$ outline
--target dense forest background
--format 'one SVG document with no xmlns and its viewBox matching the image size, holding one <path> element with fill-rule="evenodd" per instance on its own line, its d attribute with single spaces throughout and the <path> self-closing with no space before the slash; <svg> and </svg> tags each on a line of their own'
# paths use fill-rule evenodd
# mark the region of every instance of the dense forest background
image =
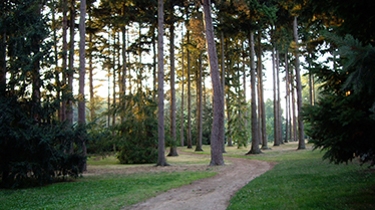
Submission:
<svg viewBox="0 0 375 210">
<path fill-rule="evenodd" d="M 258 154 L 264 149 L 291 141 L 299 141 L 298 149 L 304 149 L 306 139 L 327 151 L 325 157 L 336 163 L 346 162 L 358 156 L 364 161 L 374 161 L 374 74 L 374 38 L 373 27 L 375 2 L 368 0 L 357 1 L 261 0 L 176 1 L 168 0 L 159 2 L 155 0 L 88 0 L 84 1 L 68 0 L 1 0 L 0 33 L 0 174 L 3 186 L 21 185 L 30 179 L 43 184 L 61 176 L 77 176 L 85 169 L 87 153 L 105 154 L 116 153 L 121 163 L 156 163 L 158 158 L 158 145 L 160 129 L 165 130 L 165 146 L 170 149 L 167 155 L 178 156 L 176 146 L 186 146 L 200 152 L 203 144 L 211 144 L 214 107 L 214 89 L 220 86 L 224 92 L 220 95 L 224 101 L 224 126 L 218 130 L 225 131 L 221 146 L 224 153 L 226 146 L 250 147 L 248 154 Z M 212 85 L 207 35 L 207 19 L 201 3 L 211 8 L 220 84 Z M 163 96 L 163 127 L 158 118 L 161 95 Z M 265 98 L 265 90 L 272 91 L 272 97 Z M 266 81 L 272 81 L 272 87 L 264 85 Z M 162 95 L 157 89 L 166 86 Z M 160 69 L 161 60 L 164 64 L 162 75 Z M 160 49 L 160 39 L 165 40 Z M 162 11 L 162 22 L 158 21 Z"/>
</svg>

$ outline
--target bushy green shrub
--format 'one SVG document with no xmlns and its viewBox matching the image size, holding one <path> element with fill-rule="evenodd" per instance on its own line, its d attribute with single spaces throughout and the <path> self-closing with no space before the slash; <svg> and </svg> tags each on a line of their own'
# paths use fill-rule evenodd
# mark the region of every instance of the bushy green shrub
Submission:
<svg viewBox="0 0 375 210">
<path fill-rule="evenodd" d="M 42 185 L 53 182 L 56 178 L 69 176 L 76 177 L 82 172 L 82 168 L 85 158 L 81 155 L 71 153 L 74 140 L 79 134 L 77 130 L 64 124 L 55 122 L 51 119 L 46 118 L 42 113 L 49 113 L 42 106 L 38 112 L 30 111 L 30 107 L 33 107 L 31 102 L 25 101 L 21 102 L 12 97 L 0 96 L 0 109 L 2 110 L 0 114 L 0 175 L 2 187 L 25 187 L 37 185 Z M 80 144 L 76 144 L 79 148 Z"/>
<path fill-rule="evenodd" d="M 126 102 L 125 107 L 121 114 L 125 116 L 123 122 L 114 128 L 118 141 L 119 147 L 119 151 L 117 156 L 121 163 L 126 164 L 133 164 L 156 163 L 157 159 L 157 137 L 158 125 L 155 112 L 156 114 L 157 107 L 156 103 L 152 100 L 151 95 L 140 91 L 134 95 L 126 96 L 124 101 Z"/>
</svg>

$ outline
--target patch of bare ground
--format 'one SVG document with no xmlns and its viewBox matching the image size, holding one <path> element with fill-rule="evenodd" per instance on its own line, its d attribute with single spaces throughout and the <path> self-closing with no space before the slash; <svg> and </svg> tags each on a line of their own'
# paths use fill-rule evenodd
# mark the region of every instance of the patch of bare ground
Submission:
<svg viewBox="0 0 375 210">
<path fill-rule="evenodd" d="M 124 210 L 197 210 L 225 210 L 229 204 L 230 199 L 235 193 L 249 182 L 272 168 L 276 164 L 262 161 L 225 157 L 226 165 L 222 166 L 211 167 L 199 165 L 176 166 L 164 167 L 153 167 L 153 166 L 134 169 L 138 172 L 142 171 L 147 172 L 173 171 L 190 170 L 206 170 L 209 168 L 218 172 L 214 177 L 199 180 L 187 185 L 162 193 L 157 196 L 143 202 L 124 208 Z M 129 173 L 128 169 L 125 170 Z"/>
</svg>

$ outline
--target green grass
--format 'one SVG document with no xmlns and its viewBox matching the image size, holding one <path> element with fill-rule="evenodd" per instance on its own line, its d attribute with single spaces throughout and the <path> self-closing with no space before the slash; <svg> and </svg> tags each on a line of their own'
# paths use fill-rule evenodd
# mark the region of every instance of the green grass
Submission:
<svg viewBox="0 0 375 210">
<path fill-rule="evenodd" d="M 274 168 L 252 181 L 234 195 L 227 210 L 242 209 L 333 209 L 375 209 L 375 176 L 374 172 L 355 162 L 344 165 L 335 165 L 322 160 L 323 153 L 319 151 L 311 151 L 311 145 L 307 145 L 308 149 L 296 151 L 296 143 L 289 143 L 278 147 L 274 147 L 270 150 L 263 151 L 263 154 L 247 156 L 243 155 L 248 152 L 248 148 L 227 147 L 225 157 L 237 157 L 267 161 L 277 163 Z M 181 172 L 139 173 L 130 175 L 118 174 L 113 174 L 90 176 L 86 176 L 73 182 L 59 183 L 38 188 L 14 190 L 0 190 L 0 209 L 117 209 L 134 204 L 173 188 L 190 183 L 195 180 L 215 175 L 213 171 L 201 171 L 195 172 L 185 171 Z M 204 152 L 194 152 L 194 149 L 179 148 L 181 152 L 180 157 L 167 157 L 167 161 L 173 165 L 184 165 L 188 164 L 208 165 L 210 146 L 203 146 Z M 125 170 L 130 167 L 135 167 L 140 165 L 121 165 L 115 157 L 98 158 L 94 156 L 88 159 L 89 167 L 96 169 L 114 169 Z M 190 156 L 189 153 L 201 154 L 207 156 Z M 154 164 L 149 164 L 144 167 L 149 167 Z"/>
<path fill-rule="evenodd" d="M 374 171 L 367 170 L 366 166 L 361 166 L 355 162 L 344 165 L 335 165 L 322 160 L 322 153 L 319 151 L 304 150 L 296 151 L 296 144 L 288 144 L 277 148 L 273 147 L 273 150 L 264 151 L 264 154 L 254 156 L 247 156 L 247 158 L 275 162 L 279 163 L 272 170 L 255 179 L 235 194 L 230 203 L 228 210 L 259 209 L 333 209 L 338 209 L 342 210 L 347 209 L 375 209 L 375 177 Z"/>
<path fill-rule="evenodd" d="M 121 175 L 89 176 L 73 182 L 63 183 L 58 183 L 44 187 L 28 189 L 14 190 L 0 190 L 0 209 L 91 209 L 121 209 L 121 207 L 132 205 L 148 198 L 173 188 L 188 184 L 195 180 L 215 175 L 214 172 L 203 171 L 205 172 L 179 172 L 167 173 L 145 174 Z"/>
</svg>

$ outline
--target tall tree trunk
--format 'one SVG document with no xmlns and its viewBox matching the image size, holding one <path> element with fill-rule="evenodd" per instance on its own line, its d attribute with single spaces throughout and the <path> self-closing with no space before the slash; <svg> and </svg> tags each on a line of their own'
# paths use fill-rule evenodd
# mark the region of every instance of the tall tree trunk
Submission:
<svg viewBox="0 0 375 210">
<path fill-rule="evenodd" d="M 67 71 L 67 81 L 66 100 L 66 120 L 71 126 L 73 123 L 73 83 L 74 63 L 74 45 L 75 39 L 74 41 L 75 33 L 75 15 L 76 17 L 75 10 L 75 0 L 71 0 L 70 13 L 70 24 L 69 22 L 70 27 L 70 31 L 69 52 L 69 56 L 68 61 L 69 59 L 69 65 Z M 73 148 L 71 146 L 71 152 Z"/>
<path fill-rule="evenodd" d="M 169 156 L 178 156 L 176 144 L 177 144 L 176 129 L 176 100 L 175 79 L 175 56 L 174 47 L 175 49 L 174 40 L 175 35 L 174 30 L 174 25 L 173 20 L 170 26 L 170 85 L 171 99 L 170 116 L 171 124 L 170 122 L 171 140 L 170 151 L 168 155 Z"/>
<path fill-rule="evenodd" d="M 280 65 L 279 50 L 276 50 L 276 69 L 277 93 L 277 124 L 278 140 L 280 144 L 283 144 L 282 137 L 282 116 L 281 111 L 280 94 Z"/>
<path fill-rule="evenodd" d="M 289 75 L 289 67 L 288 58 L 288 54 L 289 53 L 285 52 L 285 74 L 286 94 L 285 100 L 286 102 L 285 106 L 286 116 L 285 137 L 284 141 L 285 143 L 289 142 L 290 134 L 290 128 L 289 130 L 290 122 L 290 106 L 289 104 L 290 100 L 289 80 L 290 80 Z"/>
<path fill-rule="evenodd" d="M 223 128 L 224 120 L 224 109 L 223 92 L 223 88 L 220 80 L 216 47 L 214 39 L 214 31 L 212 22 L 211 5 L 211 0 L 203 0 L 204 21 L 206 36 L 206 41 L 208 52 L 208 57 L 210 68 L 212 82 L 213 88 L 213 95 L 214 99 L 213 106 L 213 123 L 211 133 L 211 160 L 210 165 L 223 165 L 224 161 L 222 152 L 224 140 L 224 132 Z"/>
<path fill-rule="evenodd" d="M 295 104 L 296 106 L 295 87 L 295 78 L 294 74 L 291 74 L 290 84 L 291 90 L 291 99 L 292 107 L 291 105 L 292 111 L 292 139 L 293 141 L 297 141 L 298 138 L 296 137 L 298 136 L 297 133 L 298 133 L 297 128 L 297 124 L 296 109 Z M 289 71 L 292 72 L 294 71 Z"/>
<path fill-rule="evenodd" d="M 127 65 L 126 48 L 126 26 L 124 26 L 121 28 L 122 32 L 122 56 L 122 76 L 121 81 L 122 83 L 121 88 L 122 86 L 121 93 L 121 100 L 122 110 L 125 110 L 125 104 L 126 86 Z M 125 121 L 125 117 L 123 116 L 121 116 L 121 121 L 123 122 Z"/>
<path fill-rule="evenodd" d="M 115 108 L 116 106 L 116 98 L 117 100 L 116 91 L 117 82 L 116 79 L 116 42 L 116 30 L 114 27 L 113 32 L 113 50 L 111 54 L 112 54 L 112 66 L 113 70 L 112 77 L 113 77 L 112 84 L 112 107 Z M 116 122 L 116 114 L 114 110 L 112 113 L 112 126 L 115 126 Z"/>
<path fill-rule="evenodd" d="M 278 129 L 278 116 L 277 90 L 277 70 L 277 66 L 275 50 L 273 47 L 272 51 L 273 75 L 273 102 L 274 108 L 273 106 L 274 116 L 274 146 L 278 146 L 280 145 L 280 141 Z"/>
<path fill-rule="evenodd" d="M 164 4 L 163 0 L 158 0 L 158 155 L 157 166 L 166 166 L 170 165 L 166 162 L 165 153 L 165 141 L 164 108 L 164 45 L 163 47 L 164 42 L 163 37 L 164 39 Z"/>
<path fill-rule="evenodd" d="M 311 70 L 312 58 L 313 60 L 312 55 L 313 54 L 309 53 L 308 63 L 309 75 L 309 99 L 310 105 L 314 105 L 315 103 L 315 96 L 314 83 L 314 79 L 313 75 L 311 71 L 312 69 Z"/>
<path fill-rule="evenodd" d="M 181 121 L 180 128 L 180 146 L 184 146 L 184 87 L 185 83 L 184 78 L 184 44 L 182 44 L 181 47 L 181 64 L 182 62 L 181 69 L 181 81 L 182 85 L 181 90 L 181 97 L 180 120 Z M 182 31 L 182 36 L 180 37 L 183 37 L 183 33 Z"/>
<path fill-rule="evenodd" d="M 223 91 L 223 100 L 225 104 L 225 43 L 224 34 L 222 30 L 220 34 L 221 52 L 221 76 Z M 229 136 L 228 141 L 228 146 L 232 146 L 233 144 L 231 139 Z M 223 148 L 223 153 L 226 153 L 225 148 L 225 139 L 224 137 Z M 225 125 L 223 122 L 223 126 L 224 136 L 225 134 Z M 225 116 L 225 108 L 224 111 L 223 115 Z M 228 122 L 230 116 L 228 114 Z"/>
<path fill-rule="evenodd" d="M 257 54 L 258 62 L 258 68 L 257 66 L 258 72 L 259 94 L 259 105 L 261 112 L 260 116 L 261 130 L 262 150 L 266 150 L 270 148 L 268 148 L 268 143 L 267 134 L 265 105 L 264 98 L 263 76 L 262 67 L 262 55 L 261 36 L 261 31 L 259 31 L 258 34 L 258 40 L 257 38 L 258 46 Z"/>
<path fill-rule="evenodd" d="M 0 96 L 4 96 L 6 91 L 6 38 L 7 34 L 6 33 L 6 29 L 4 29 L 4 30 L 0 35 Z"/>
<path fill-rule="evenodd" d="M 88 68 L 89 74 L 89 88 L 90 106 L 90 121 L 93 123 L 96 117 L 95 109 L 94 82 L 93 58 L 93 45 L 92 34 L 90 31 L 89 36 L 89 41 L 88 45 L 89 45 L 88 53 L 88 57 L 89 61 L 88 60 L 89 66 L 89 70 Z M 89 21 L 91 24 L 91 16 L 89 16 Z"/>
<path fill-rule="evenodd" d="M 192 143 L 191 124 L 191 78 L 190 73 L 191 75 L 190 51 L 188 46 L 187 48 L 187 72 L 188 90 L 188 94 L 187 98 L 188 102 L 188 122 L 187 141 L 187 148 L 190 149 L 192 148 Z M 190 33 L 188 29 L 187 34 L 187 43 L 189 46 L 190 42 Z"/>
<path fill-rule="evenodd" d="M 298 122 L 298 140 L 299 144 L 298 145 L 298 149 L 305 149 L 304 131 L 304 127 L 302 113 L 302 88 L 300 70 L 299 52 L 298 43 L 298 38 L 297 21 L 297 17 L 294 17 L 293 26 L 293 30 L 294 40 L 296 44 L 297 48 L 295 50 L 295 67 L 296 73 L 297 93 L 297 102 Z"/>
<path fill-rule="evenodd" d="M 38 58 L 40 51 L 40 44 L 42 39 L 39 35 L 35 34 L 34 33 L 31 42 L 31 50 L 34 56 L 32 60 L 32 73 L 31 71 L 32 77 L 32 96 L 33 110 L 33 114 L 35 121 L 40 122 L 39 108 L 40 106 L 41 98 L 41 94 L 40 90 L 41 86 L 40 69 L 40 58 Z M 41 4 L 39 9 L 39 7 L 37 7 L 35 12 L 38 17 L 41 13 Z"/>
<path fill-rule="evenodd" d="M 197 90 L 197 128 L 198 138 L 197 138 L 195 151 L 203 151 L 202 146 L 202 134 L 203 114 L 202 109 L 203 111 L 202 100 L 202 71 L 203 73 L 202 60 L 203 52 L 200 52 L 199 59 L 199 63 L 198 65 L 199 67 L 197 71 L 196 77 L 196 81 L 197 85 L 196 84 Z"/>
<path fill-rule="evenodd" d="M 153 31 L 154 29 L 152 40 L 153 56 L 153 99 L 156 103 L 156 99 L 157 77 L 157 59 L 155 58 L 157 58 L 156 54 L 157 56 L 156 41 L 157 43 L 155 32 L 156 28 L 154 26 Z"/>
<path fill-rule="evenodd" d="M 62 90 L 62 97 L 60 115 L 60 120 L 65 122 L 66 118 L 67 110 L 66 111 L 67 105 L 67 93 L 68 91 L 66 87 L 67 82 L 67 76 L 68 72 L 67 65 L 67 55 L 68 51 L 67 34 L 68 21 L 67 16 L 67 10 L 68 12 L 67 3 L 68 5 L 67 0 L 63 0 L 62 5 L 63 16 L 62 19 L 62 71 L 63 77 L 61 86 L 66 86 Z"/>
<path fill-rule="evenodd" d="M 250 31 L 250 56 L 251 64 L 250 62 L 251 80 L 251 126 L 252 124 L 251 133 L 252 139 L 251 148 L 247 155 L 250 154 L 257 154 L 261 153 L 259 146 L 259 140 L 260 142 L 259 135 L 257 114 L 256 93 L 256 78 L 255 70 L 256 72 L 255 61 L 255 54 L 254 39 L 254 35 L 253 31 Z"/>
<path fill-rule="evenodd" d="M 80 15 L 79 30 L 80 34 L 79 51 L 79 90 L 78 111 L 78 123 L 83 126 L 84 126 L 86 122 L 85 109 L 85 71 L 86 73 L 85 64 L 85 40 L 86 28 L 85 24 L 86 8 L 86 0 L 81 0 L 80 9 Z M 85 136 L 81 136 L 81 141 L 83 153 L 84 157 L 85 156 L 87 155 L 86 142 L 86 137 Z M 87 169 L 87 165 L 85 160 L 84 163 L 83 170 L 86 171 Z"/>
</svg>

